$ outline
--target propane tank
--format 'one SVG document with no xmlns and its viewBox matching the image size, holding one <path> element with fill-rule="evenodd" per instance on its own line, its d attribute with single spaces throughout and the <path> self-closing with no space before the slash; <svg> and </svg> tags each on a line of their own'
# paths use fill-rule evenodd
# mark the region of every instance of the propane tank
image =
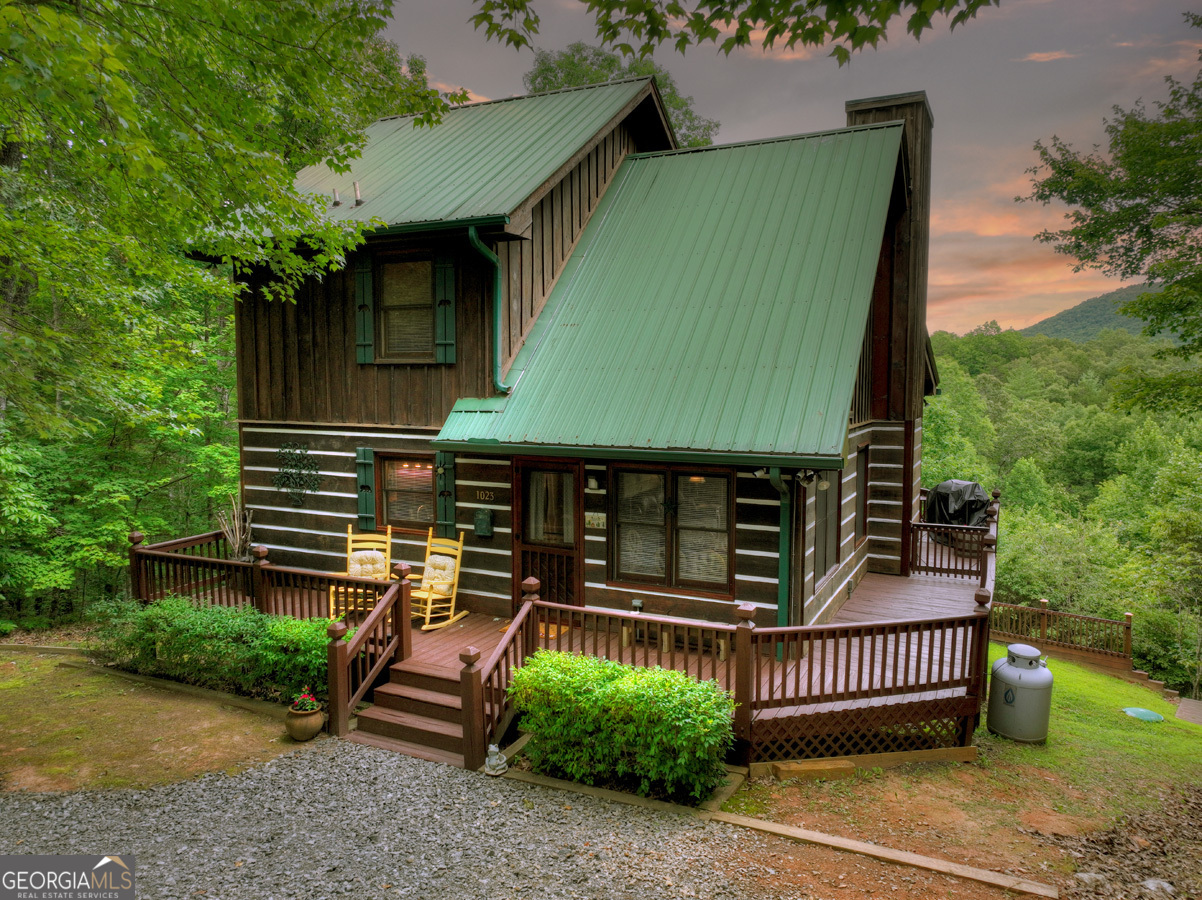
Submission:
<svg viewBox="0 0 1202 900">
<path fill-rule="evenodd" d="M 1037 648 L 1022 644 L 1010 644 L 1007 649 L 1007 658 L 996 660 L 993 665 L 988 707 L 987 726 L 990 732 L 1019 742 L 1040 743 L 1046 741 L 1049 723 L 1053 676 Z"/>
</svg>

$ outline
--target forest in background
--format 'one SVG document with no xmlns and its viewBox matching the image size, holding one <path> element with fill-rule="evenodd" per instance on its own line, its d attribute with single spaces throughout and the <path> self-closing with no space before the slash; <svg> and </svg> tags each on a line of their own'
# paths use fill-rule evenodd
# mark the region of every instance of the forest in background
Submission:
<svg viewBox="0 0 1202 900">
<path fill-rule="evenodd" d="M 991 322 L 959 337 L 943 331 L 932 336 L 940 377 L 940 395 L 929 398 L 924 417 L 923 482 L 928 488 L 948 478 L 970 479 L 1002 490 L 996 599 L 1026 606 L 1046 597 L 1052 609 L 1119 619 L 1125 611 L 1134 613 L 1133 637 L 1135 665 L 1184 693 L 1198 697 L 1202 665 L 1202 424 L 1195 418 L 1116 405 L 1123 384 L 1138 373 L 1165 375 L 1185 364 L 1153 355 L 1164 343 L 1122 331 L 1104 331 L 1084 343 L 1003 330 Z"/>
</svg>

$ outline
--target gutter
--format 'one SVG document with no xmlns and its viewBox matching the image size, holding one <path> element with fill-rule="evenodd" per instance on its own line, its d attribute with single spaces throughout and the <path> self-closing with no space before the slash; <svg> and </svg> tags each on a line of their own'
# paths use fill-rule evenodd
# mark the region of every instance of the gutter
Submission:
<svg viewBox="0 0 1202 900">
<path fill-rule="evenodd" d="M 789 626 L 789 592 L 791 580 L 791 560 L 792 492 L 790 482 L 783 479 L 780 466 L 772 466 L 769 471 L 769 481 L 780 495 L 779 520 L 777 613 L 777 627 L 785 627 Z"/>
<path fill-rule="evenodd" d="M 502 273 L 500 260 L 480 239 L 475 225 L 469 225 L 467 231 L 469 242 L 493 267 L 493 341 L 494 345 L 493 378 L 494 387 L 499 393 L 506 394 L 510 391 L 510 386 L 504 383 L 502 377 L 502 319 L 501 315 L 502 295 Z"/>
</svg>

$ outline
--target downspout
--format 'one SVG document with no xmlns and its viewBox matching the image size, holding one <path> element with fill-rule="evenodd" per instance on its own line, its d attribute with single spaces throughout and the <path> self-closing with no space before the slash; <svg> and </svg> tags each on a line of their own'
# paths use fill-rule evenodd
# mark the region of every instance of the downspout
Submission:
<svg viewBox="0 0 1202 900">
<path fill-rule="evenodd" d="M 501 263 L 497 255 L 490 250 L 480 239 L 476 227 L 469 224 L 467 231 L 469 242 L 493 267 L 493 341 L 494 345 L 493 382 L 495 389 L 502 394 L 507 394 L 510 390 L 510 386 L 505 384 L 502 379 L 502 277 Z"/>
<path fill-rule="evenodd" d="M 789 600 L 791 577 L 791 563 L 792 495 L 790 483 L 783 479 L 780 467 L 773 466 L 769 471 L 769 481 L 780 495 L 778 558 L 777 627 L 785 627 L 789 626 Z"/>
</svg>

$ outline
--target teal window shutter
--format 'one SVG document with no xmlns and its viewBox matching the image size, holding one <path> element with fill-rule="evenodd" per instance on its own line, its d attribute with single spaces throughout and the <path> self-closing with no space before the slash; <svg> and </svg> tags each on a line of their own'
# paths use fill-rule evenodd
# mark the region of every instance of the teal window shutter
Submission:
<svg viewBox="0 0 1202 900">
<path fill-rule="evenodd" d="M 437 452 L 435 458 L 437 504 L 436 534 L 441 537 L 454 539 L 456 535 L 455 472 L 454 454 L 447 452 Z"/>
<path fill-rule="evenodd" d="M 434 260 L 435 286 L 435 361 L 439 363 L 456 363 L 455 284 L 454 258 L 449 255 L 440 255 Z"/>
<path fill-rule="evenodd" d="M 356 339 L 356 359 L 358 364 L 370 364 L 375 362 L 374 317 L 373 259 L 371 253 L 361 252 L 355 255 L 354 288 Z"/>
<path fill-rule="evenodd" d="M 372 448 L 356 448 L 356 470 L 358 493 L 358 513 L 359 531 L 364 532 L 376 531 L 376 508 L 374 462 L 374 452 Z"/>
</svg>

